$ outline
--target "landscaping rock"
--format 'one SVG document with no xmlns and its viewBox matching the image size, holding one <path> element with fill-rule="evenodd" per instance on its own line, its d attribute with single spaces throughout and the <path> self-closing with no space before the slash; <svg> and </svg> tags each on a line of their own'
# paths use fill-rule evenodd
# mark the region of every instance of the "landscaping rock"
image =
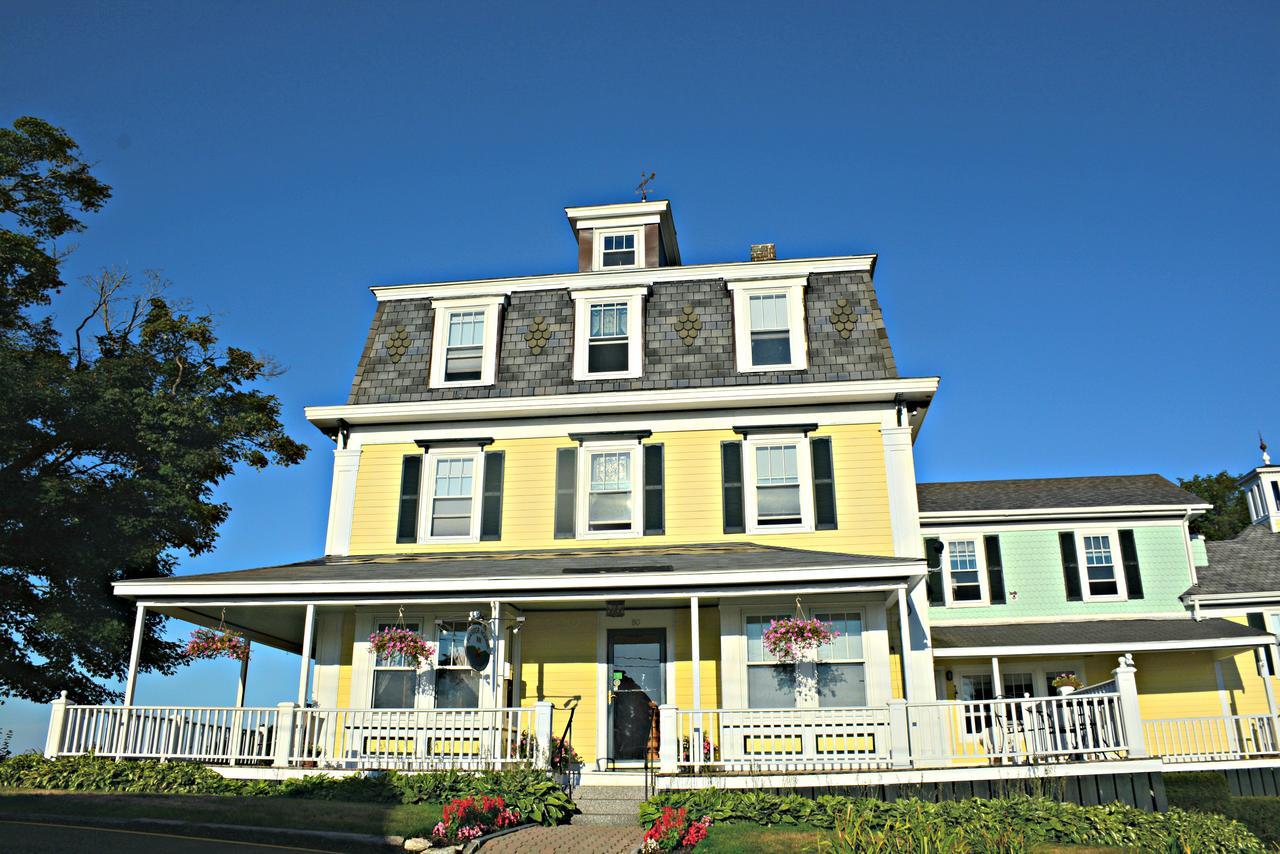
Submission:
<svg viewBox="0 0 1280 854">
<path fill-rule="evenodd" d="M 428 850 L 432 848 L 432 843 L 430 839 L 419 837 L 405 839 L 403 843 L 404 850 L 411 852 L 420 852 Z"/>
</svg>

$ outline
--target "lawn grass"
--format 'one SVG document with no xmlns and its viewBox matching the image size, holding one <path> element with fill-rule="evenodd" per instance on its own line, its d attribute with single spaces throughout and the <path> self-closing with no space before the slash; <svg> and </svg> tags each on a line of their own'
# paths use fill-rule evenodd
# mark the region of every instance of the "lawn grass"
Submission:
<svg viewBox="0 0 1280 854">
<path fill-rule="evenodd" d="M 112 793 L 77 793 L 0 789 L 0 816 L 16 817 L 35 814 L 64 816 L 68 818 L 141 818 L 242 825 L 269 828 L 313 830 L 379 835 L 426 836 L 441 817 L 441 805 L 374 804 L 323 800 L 207 795 L 143 795 Z"/>
<path fill-rule="evenodd" d="M 705 841 L 698 845 L 699 854 L 715 852 L 722 854 L 739 854 L 744 851 L 762 854 L 794 854 L 817 851 L 819 841 L 830 836 L 832 831 L 806 825 L 787 825 L 763 826 L 751 823 L 729 822 L 712 824 Z"/>
</svg>

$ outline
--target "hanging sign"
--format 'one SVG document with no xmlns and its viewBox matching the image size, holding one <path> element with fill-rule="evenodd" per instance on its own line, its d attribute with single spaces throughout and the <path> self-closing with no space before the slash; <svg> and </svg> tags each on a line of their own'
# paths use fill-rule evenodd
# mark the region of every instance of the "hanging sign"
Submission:
<svg viewBox="0 0 1280 854">
<path fill-rule="evenodd" d="M 481 672 L 487 669 L 491 656 L 491 643 L 490 636 L 487 626 L 482 623 L 474 623 L 467 630 L 465 637 L 464 650 L 467 662 L 474 671 Z"/>
</svg>

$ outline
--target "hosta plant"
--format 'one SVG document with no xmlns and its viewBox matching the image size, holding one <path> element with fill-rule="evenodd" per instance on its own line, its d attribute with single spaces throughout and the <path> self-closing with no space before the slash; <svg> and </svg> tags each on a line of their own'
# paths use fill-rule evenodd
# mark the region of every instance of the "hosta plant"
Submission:
<svg viewBox="0 0 1280 854">
<path fill-rule="evenodd" d="M 213 659 L 224 657 L 240 660 L 248 659 L 249 653 L 249 643 L 240 633 L 227 629 L 216 629 L 200 628 L 192 632 L 185 649 L 186 656 L 191 659 Z"/>
<path fill-rule="evenodd" d="M 402 627 L 388 627 L 371 633 L 369 640 L 371 649 L 376 656 L 382 659 L 400 659 L 408 662 L 417 667 L 431 660 L 435 654 L 435 646 L 424 640 L 415 631 Z"/>
<path fill-rule="evenodd" d="M 766 651 L 780 662 L 791 663 L 801 660 L 810 652 L 836 639 L 841 634 L 828 623 L 816 618 L 804 618 L 798 616 L 772 620 L 763 635 L 763 641 Z"/>
</svg>

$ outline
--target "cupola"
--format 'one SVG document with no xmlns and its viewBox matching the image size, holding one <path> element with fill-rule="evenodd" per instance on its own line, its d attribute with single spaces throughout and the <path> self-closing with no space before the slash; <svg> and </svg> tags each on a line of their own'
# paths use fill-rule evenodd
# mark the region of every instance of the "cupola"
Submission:
<svg viewBox="0 0 1280 854">
<path fill-rule="evenodd" d="M 1237 483 L 1245 493 L 1252 523 L 1264 525 L 1273 533 L 1280 533 L 1280 465 L 1273 465 L 1265 442 L 1259 438 L 1263 464 L 1244 475 Z"/>
<path fill-rule="evenodd" d="M 580 272 L 652 268 L 681 265 L 680 256 L 670 202 L 665 199 L 631 203 L 565 208 L 566 215 L 577 240 Z"/>
</svg>

